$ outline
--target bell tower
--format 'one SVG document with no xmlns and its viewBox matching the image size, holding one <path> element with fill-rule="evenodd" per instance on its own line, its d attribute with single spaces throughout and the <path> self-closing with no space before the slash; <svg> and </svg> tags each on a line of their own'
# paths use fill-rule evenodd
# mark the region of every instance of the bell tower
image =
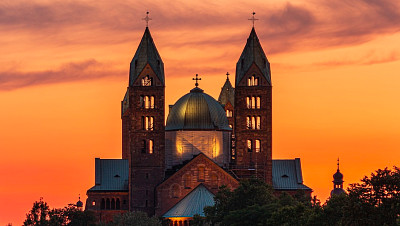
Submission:
<svg viewBox="0 0 400 226">
<path fill-rule="evenodd" d="M 164 65 L 151 36 L 148 26 L 146 28 L 144 34 L 133 58 L 130 64 L 129 85 L 126 93 L 122 102 L 122 157 L 129 160 L 129 207 L 130 211 L 142 211 L 154 216 L 155 208 L 155 189 L 158 184 L 162 182 L 164 178 L 165 138 L 165 88 Z M 146 15 L 147 21 L 150 19 Z"/>
<path fill-rule="evenodd" d="M 253 15 L 253 27 L 243 51 L 237 63 L 236 67 L 234 109 L 234 128 L 236 143 L 235 147 L 236 163 L 231 166 L 231 169 L 239 179 L 244 178 L 255 177 L 265 180 L 267 183 L 272 184 L 272 90 L 270 65 L 262 48 L 254 28 L 254 12 Z"/>
</svg>

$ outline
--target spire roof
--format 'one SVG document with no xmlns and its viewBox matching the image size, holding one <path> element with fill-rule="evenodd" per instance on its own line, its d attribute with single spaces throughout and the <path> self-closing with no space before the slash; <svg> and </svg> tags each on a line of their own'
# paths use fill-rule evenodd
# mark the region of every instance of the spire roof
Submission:
<svg viewBox="0 0 400 226">
<path fill-rule="evenodd" d="M 232 85 L 229 79 L 229 73 L 227 73 L 227 77 L 225 82 L 221 90 L 218 100 L 222 105 L 227 105 L 225 104 L 229 101 L 232 105 L 233 107 L 234 103 L 234 92 L 235 90 Z"/>
<path fill-rule="evenodd" d="M 254 27 L 253 27 L 249 36 L 247 42 L 241 55 L 237 63 L 236 70 L 236 87 L 250 68 L 253 63 L 259 68 L 263 75 L 271 85 L 270 65 L 266 56 L 262 48 L 256 33 Z"/>
<path fill-rule="evenodd" d="M 149 64 L 156 74 L 162 83 L 165 84 L 164 79 L 164 67 L 163 62 L 158 52 L 151 35 L 148 27 L 146 27 L 145 31 L 140 43 L 134 56 L 131 62 L 130 66 L 129 85 L 133 84 L 146 65 Z"/>
</svg>

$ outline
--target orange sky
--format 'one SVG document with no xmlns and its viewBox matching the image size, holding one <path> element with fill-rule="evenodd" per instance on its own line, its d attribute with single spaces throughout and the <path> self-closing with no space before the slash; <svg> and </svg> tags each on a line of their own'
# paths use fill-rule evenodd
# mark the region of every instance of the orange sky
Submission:
<svg viewBox="0 0 400 226">
<path fill-rule="evenodd" d="M 174 1 L 167 4 L 162 0 L 142 1 L 111 1 L 8 0 L 0 2 L 0 154 L 0 226 L 8 223 L 21 224 L 33 202 L 41 197 L 52 207 L 62 207 L 77 200 L 79 194 L 85 199 L 86 190 L 94 184 L 94 158 L 121 158 L 121 136 L 120 103 L 127 88 L 129 65 L 145 28 L 142 19 L 146 10 L 150 10 L 150 30 L 165 65 L 166 83 L 166 104 L 172 104 L 194 85 L 191 79 L 196 72 L 202 76 L 200 87 L 217 99 L 227 71 L 234 75 L 236 62 L 240 55 L 251 29 L 251 22 L 247 20 L 254 9 L 257 13 L 256 31 L 271 64 L 273 88 L 273 158 L 301 158 L 305 184 L 314 189 L 314 195 L 325 201 L 332 187 L 332 175 L 336 169 L 336 160 L 339 156 L 346 186 L 357 181 L 377 169 L 398 164 L 400 157 L 400 85 L 400 28 L 400 5 L 391 0 L 355 0 L 348 3 L 325 0 L 312 1 L 298 0 L 288 2 L 255 0 L 250 3 L 246 1 Z"/>
</svg>

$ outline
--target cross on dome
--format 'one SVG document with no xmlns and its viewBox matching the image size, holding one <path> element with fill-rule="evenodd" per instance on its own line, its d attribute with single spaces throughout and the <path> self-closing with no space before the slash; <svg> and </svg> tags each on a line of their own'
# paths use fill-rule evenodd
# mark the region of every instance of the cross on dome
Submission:
<svg viewBox="0 0 400 226">
<path fill-rule="evenodd" d="M 255 21 L 259 19 L 257 19 L 255 18 L 255 14 L 256 14 L 253 10 L 252 16 L 253 17 L 247 20 L 251 20 L 254 28 L 255 25 Z"/>
<path fill-rule="evenodd" d="M 149 16 L 149 11 L 146 12 L 146 17 L 145 17 L 141 19 L 146 21 L 146 27 L 148 27 L 148 23 L 151 19 L 152 20 Z"/>
<path fill-rule="evenodd" d="M 199 83 L 198 85 L 198 80 L 201 80 L 201 78 L 198 78 L 198 74 L 197 73 L 195 78 L 193 78 L 191 79 L 196 81 L 195 86 L 198 87 Z"/>
</svg>

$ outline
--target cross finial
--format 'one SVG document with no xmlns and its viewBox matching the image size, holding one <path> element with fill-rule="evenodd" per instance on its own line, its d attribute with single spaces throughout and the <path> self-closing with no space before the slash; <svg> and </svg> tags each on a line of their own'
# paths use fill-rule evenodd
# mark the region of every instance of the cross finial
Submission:
<svg viewBox="0 0 400 226">
<path fill-rule="evenodd" d="M 337 160 L 337 168 L 339 171 L 339 157 Z"/>
<path fill-rule="evenodd" d="M 255 18 L 255 14 L 256 14 L 253 10 L 252 17 L 253 18 L 247 19 L 252 21 L 253 29 L 255 25 L 255 21 L 259 19 L 257 19 Z"/>
<path fill-rule="evenodd" d="M 196 74 L 196 78 L 193 78 L 191 79 L 196 81 L 195 86 L 198 87 L 199 83 L 198 85 L 198 80 L 201 80 L 201 78 L 198 78 L 198 74 Z"/>
<path fill-rule="evenodd" d="M 149 11 L 146 12 L 146 17 L 145 17 L 141 19 L 146 21 L 146 27 L 148 27 L 148 23 L 151 19 L 152 20 L 149 16 Z"/>
<path fill-rule="evenodd" d="M 230 75 L 228 71 L 226 74 L 227 75 L 227 79 L 229 79 L 229 75 Z"/>
</svg>

